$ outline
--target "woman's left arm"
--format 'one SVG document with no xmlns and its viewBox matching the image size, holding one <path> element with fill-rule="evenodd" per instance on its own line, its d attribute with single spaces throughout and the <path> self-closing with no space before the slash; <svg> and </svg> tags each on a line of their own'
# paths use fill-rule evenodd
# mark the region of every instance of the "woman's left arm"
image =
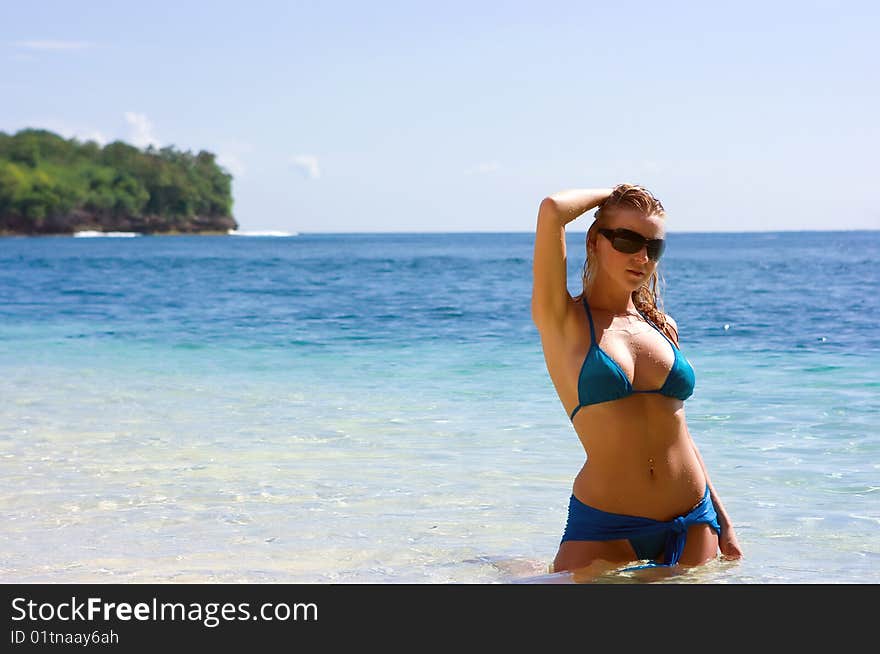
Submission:
<svg viewBox="0 0 880 654">
<path fill-rule="evenodd" d="M 743 555 L 733 525 L 711 481 L 703 459 L 694 441 L 692 436 L 688 434 L 693 448 L 704 474 L 710 493 L 710 497 L 715 508 L 718 517 L 718 521 L 721 528 L 721 535 L 719 541 L 719 545 L 722 555 L 731 559 L 740 559 Z"/>
</svg>

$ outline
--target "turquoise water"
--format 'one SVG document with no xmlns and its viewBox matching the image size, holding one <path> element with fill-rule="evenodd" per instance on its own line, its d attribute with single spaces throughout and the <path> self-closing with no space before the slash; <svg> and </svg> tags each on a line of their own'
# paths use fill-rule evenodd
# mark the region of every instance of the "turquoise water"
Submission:
<svg viewBox="0 0 880 654">
<path fill-rule="evenodd" d="M 552 388 L 529 315 L 532 234 L 375 234 L 278 237 L 0 238 L 0 486 L 0 580 L 16 582 L 165 581 L 503 583 L 543 574 L 554 556 L 564 524 L 572 479 L 583 463 L 583 451 Z M 880 232 L 672 234 L 664 264 L 666 308 L 680 325 L 683 349 L 696 371 L 697 389 L 686 405 L 688 424 L 737 530 L 746 556 L 741 562 L 719 561 L 668 579 L 668 583 L 880 582 L 880 385 L 875 262 L 880 251 Z M 569 233 L 570 289 L 578 292 L 583 232 Z M 604 581 L 630 583 L 640 579 L 616 573 Z"/>
</svg>

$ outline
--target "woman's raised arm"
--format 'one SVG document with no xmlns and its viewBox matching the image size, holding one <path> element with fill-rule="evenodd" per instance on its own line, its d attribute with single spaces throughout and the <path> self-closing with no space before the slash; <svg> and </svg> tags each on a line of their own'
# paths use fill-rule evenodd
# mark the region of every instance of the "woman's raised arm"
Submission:
<svg viewBox="0 0 880 654">
<path fill-rule="evenodd" d="M 539 330 L 552 326 L 559 326 L 563 322 L 570 298 L 567 288 L 567 267 L 565 237 L 565 225 L 603 202 L 611 193 L 613 189 L 570 189 L 548 196 L 541 202 L 538 213 L 533 264 L 533 287 L 531 307 L 532 319 Z"/>
</svg>

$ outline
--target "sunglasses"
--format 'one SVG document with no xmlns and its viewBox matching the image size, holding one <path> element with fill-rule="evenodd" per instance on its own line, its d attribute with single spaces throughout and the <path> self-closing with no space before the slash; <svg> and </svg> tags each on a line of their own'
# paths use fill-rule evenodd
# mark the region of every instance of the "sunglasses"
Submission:
<svg viewBox="0 0 880 654">
<path fill-rule="evenodd" d="M 633 254 L 640 251 L 646 245 L 648 258 L 655 262 L 659 260 L 663 253 L 665 248 L 665 241 L 662 239 L 647 239 L 641 235 L 633 231 L 621 228 L 615 229 L 608 229 L 600 228 L 597 231 L 610 240 L 613 248 L 620 252 L 628 254 Z"/>
</svg>

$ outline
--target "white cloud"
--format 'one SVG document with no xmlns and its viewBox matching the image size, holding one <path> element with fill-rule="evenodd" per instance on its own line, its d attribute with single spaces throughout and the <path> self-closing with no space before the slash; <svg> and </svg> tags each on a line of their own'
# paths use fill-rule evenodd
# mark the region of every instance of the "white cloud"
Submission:
<svg viewBox="0 0 880 654">
<path fill-rule="evenodd" d="M 35 40 L 33 41 L 21 41 L 13 43 L 15 46 L 31 50 L 78 50 L 93 47 L 93 43 L 82 41 L 69 41 L 47 40 Z"/>
<path fill-rule="evenodd" d="M 500 165 L 496 161 L 490 162 L 483 162 L 465 170 L 464 175 L 485 174 L 495 172 L 500 169 Z"/>
<path fill-rule="evenodd" d="M 131 128 L 130 139 L 133 145 L 139 148 L 144 148 L 150 145 L 158 147 L 159 143 L 153 133 L 153 127 L 146 115 L 132 112 L 125 112 L 125 119 L 129 124 Z"/>
<path fill-rule="evenodd" d="M 239 157 L 231 153 L 226 152 L 218 154 L 216 160 L 219 165 L 225 168 L 234 176 L 239 177 L 244 175 L 245 171 L 245 167 Z"/>
<path fill-rule="evenodd" d="M 291 157 L 290 158 L 290 162 L 300 169 L 303 174 L 309 179 L 319 179 L 321 175 L 318 161 L 316 157 L 311 155 L 296 155 Z"/>
</svg>

